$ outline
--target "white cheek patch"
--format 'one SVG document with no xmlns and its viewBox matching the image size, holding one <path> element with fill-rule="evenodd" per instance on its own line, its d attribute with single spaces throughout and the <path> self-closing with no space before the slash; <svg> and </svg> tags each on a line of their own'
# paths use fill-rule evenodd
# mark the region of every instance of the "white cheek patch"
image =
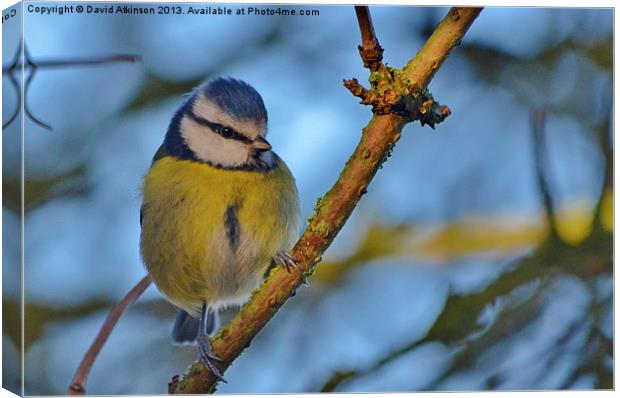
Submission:
<svg viewBox="0 0 620 398">
<path fill-rule="evenodd" d="M 246 164 L 250 155 L 251 151 L 247 144 L 239 141 L 224 138 L 192 120 L 186 117 L 181 120 L 180 133 L 189 148 L 199 160 L 226 167 L 233 167 Z"/>
</svg>

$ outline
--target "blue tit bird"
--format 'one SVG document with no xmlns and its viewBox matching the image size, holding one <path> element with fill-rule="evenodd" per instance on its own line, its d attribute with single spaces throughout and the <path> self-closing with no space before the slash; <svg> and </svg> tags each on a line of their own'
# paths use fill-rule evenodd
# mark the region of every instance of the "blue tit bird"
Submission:
<svg viewBox="0 0 620 398">
<path fill-rule="evenodd" d="M 164 139 L 143 182 L 143 202 L 140 216 L 141 228 L 140 249 L 144 264 L 158 289 L 179 311 L 172 333 L 173 343 L 197 343 L 200 361 L 219 379 L 224 380 L 212 361 L 218 361 L 210 346 L 209 335 L 216 329 L 218 311 L 229 306 L 243 304 L 273 266 L 280 264 L 288 270 L 299 269 L 288 252 L 298 237 L 300 225 L 299 198 L 294 178 L 284 162 L 275 153 L 266 138 L 268 117 L 262 98 L 254 88 L 245 82 L 230 78 L 215 78 L 197 88 L 178 110 L 172 119 Z"/>
</svg>

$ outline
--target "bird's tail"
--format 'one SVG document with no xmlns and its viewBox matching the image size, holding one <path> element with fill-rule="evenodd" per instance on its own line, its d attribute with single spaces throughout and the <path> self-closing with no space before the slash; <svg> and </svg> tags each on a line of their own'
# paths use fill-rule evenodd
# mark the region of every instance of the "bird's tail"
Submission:
<svg viewBox="0 0 620 398">
<path fill-rule="evenodd" d="M 182 345 L 195 344 L 200 323 L 199 319 L 193 317 L 183 310 L 179 310 L 172 331 L 172 343 Z M 208 335 L 212 335 L 219 327 L 219 316 L 218 312 L 211 309 L 208 309 L 205 321 L 205 329 Z"/>
</svg>

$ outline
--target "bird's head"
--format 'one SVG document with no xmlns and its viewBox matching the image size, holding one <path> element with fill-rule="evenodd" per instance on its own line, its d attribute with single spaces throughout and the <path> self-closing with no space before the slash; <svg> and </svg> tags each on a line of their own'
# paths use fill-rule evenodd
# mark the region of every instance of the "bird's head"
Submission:
<svg viewBox="0 0 620 398">
<path fill-rule="evenodd" d="M 230 78 L 215 78 L 197 88 L 183 106 L 178 110 L 169 127 L 165 142 L 166 151 L 171 155 L 184 159 L 189 159 L 208 163 L 217 167 L 232 169 L 269 169 L 274 161 L 271 146 L 265 138 L 267 131 L 267 112 L 260 94 L 250 85 L 242 81 Z"/>
</svg>

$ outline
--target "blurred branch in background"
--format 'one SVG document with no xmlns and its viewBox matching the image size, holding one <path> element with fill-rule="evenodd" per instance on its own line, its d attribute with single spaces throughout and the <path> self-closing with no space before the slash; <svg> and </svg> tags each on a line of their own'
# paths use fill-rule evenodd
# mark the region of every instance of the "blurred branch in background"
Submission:
<svg viewBox="0 0 620 398">
<path fill-rule="evenodd" d="M 314 216 L 309 220 L 307 228 L 291 253 L 302 270 L 310 274 L 348 218 L 373 177 L 400 137 L 402 126 L 420 117 L 419 109 L 406 108 L 411 112 L 406 118 L 399 112 L 393 112 L 382 115 L 376 113 L 363 132 L 360 142 L 347 163 L 338 180 L 328 193 L 317 202 Z M 453 48 L 460 43 L 461 39 L 480 12 L 480 8 L 452 8 L 422 49 L 403 70 L 383 66 L 378 55 L 380 47 L 369 32 L 373 31 L 367 7 L 356 7 L 365 42 L 360 50 L 362 57 L 366 54 L 364 44 L 373 44 L 373 58 L 369 64 L 378 71 L 386 71 L 374 76 L 373 92 L 376 96 L 388 100 L 390 105 L 396 105 L 402 101 L 408 104 L 414 103 Z M 213 339 L 212 343 L 215 354 L 222 359 L 221 370 L 225 370 L 295 291 L 302 281 L 299 275 L 287 273 L 280 269 L 275 269 L 234 318 Z M 174 377 L 169 386 L 169 393 L 202 393 L 214 391 L 216 379 L 198 362 L 193 364 L 181 379 Z"/>
<path fill-rule="evenodd" d="M 85 177 L 86 171 L 84 167 L 80 166 L 66 172 L 59 176 L 47 177 L 29 176 L 25 183 L 23 207 L 26 212 L 55 199 L 70 196 L 78 196 L 89 191 L 92 185 Z M 20 180 L 15 178 L 5 178 L 3 182 L 3 204 L 18 213 L 22 204 L 21 197 Z"/>
<path fill-rule="evenodd" d="M 436 389 L 439 382 L 458 371 L 471 367 L 482 351 L 502 339 L 519 332 L 537 316 L 540 295 L 549 285 L 549 280 L 562 275 L 573 275 L 584 279 L 591 280 L 601 275 L 611 275 L 613 262 L 611 258 L 612 234 L 603 231 L 600 225 L 582 245 L 574 246 L 558 241 L 548 241 L 534 253 L 481 292 L 462 295 L 451 295 L 442 312 L 427 335 L 423 338 L 406 344 L 400 349 L 390 353 L 373 365 L 366 369 L 341 369 L 325 382 L 322 391 L 335 391 L 343 384 L 356 378 L 372 374 L 388 364 L 411 352 L 426 343 L 439 342 L 449 347 L 456 348 L 458 352 L 450 368 L 446 369 L 440 378 L 426 388 L 430 390 Z M 518 289 L 533 283 L 536 291 L 530 298 L 514 307 L 503 310 L 490 326 L 480 322 L 483 312 L 501 300 L 508 300 Z M 602 382 L 599 388 L 611 388 L 610 384 Z M 588 366 L 587 358 L 583 358 L 582 365 Z M 605 352 L 612 354 L 610 344 Z M 487 388 L 494 388 L 491 382 Z M 606 376 L 601 379 L 610 381 Z"/>
<path fill-rule="evenodd" d="M 22 104 L 22 88 L 18 82 L 16 75 L 19 73 L 25 73 L 26 69 L 30 72 L 25 82 L 23 89 L 24 94 L 23 103 L 25 113 L 34 123 L 47 130 L 52 130 L 52 126 L 37 118 L 32 112 L 28 104 L 28 91 L 37 71 L 41 69 L 60 68 L 68 68 L 101 65 L 120 62 L 129 62 L 133 63 L 141 60 L 140 56 L 131 54 L 119 54 L 103 56 L 68 59 L 34 59 L 30 54 L 25 43 L 20 42 L 17 47 L 14 57 L 9 65 L 3 66 L 2 73 L 8 77 L 12 87 L 15 89 L 17 96 L 16 107 L 7 121 L 2 124 L 4 129 L 13 122 L 19 114 Z"/>
<path fill-rule="evenodd" d="M 530 115 L 530 128 L 533 139 L 536 175 L 536 180 L 542 195 L 542 205 L 548 225 L 546 236 L 535 251 L 482 291 L 469 294 L 450 296 L 442 312 L 425 337 L 407 344 L 364 369 L 340 369 L 324 382 L 321 392 L 335 391 L 355 379 L 371 375 L 421 346 L 433 342 L 439 342 L 456 351 L 455 357 L 449 367 L 443 371 L 441 376 L 428 384 L 425 389 L 432 390 L 441 389 L 440 384 L 456 373 L 477 366 L 481 353 L 509 337 L 516 335 L 540 316 L 543 294 L 554 280 L 558 280 L 562 276 L 571 275 L 590 282 L 590 289 L 594 291 L 596 279 L 601 276 L 611 276 L 613 272 L 613 234 L 608 225 L 605 201 L 609 200 L 608 193 L 613 191 L 613 180 L 610 176 L 613 170 L 612 150 L 608 139 L 599 140 L 601 150 L 605 155 L 605 174 L 603 190 L 594 209 L 592 232 L 582 241 L 577 244 L 562 239 L 553 221 L 556 216 L 553 211 L 551 191 L 549 187 L 548 152 L 544 135 L 546 113 L 542 110 L 533 110 Z M 593 371 L 597 375 L 598 383 L 597 388 L 608 389 L 613 388 L 613 381 L 609 372 L 602 365 L 604 357 L 613 357 L 613 342 L 598 329 L 599 325 L 587 326 L 594 321 L 599 323 L 606 308 L 612 305 L 613 296 L 609 295 L 603 301 L 590 304 L 591 310 L 573 324 L 557 342 L 544 353 L 548 368 L 563 355 L 563 345 L 580 332 L 587 332 L 587 343 L 588 351 L 564 383 L 564 388 L 569 388 L 581 376 Z M 365 249 L 372 251 L 370 258 L 397 253 L 395 247 L 402 247 L 403 229 L 387 232 L 390 238 L 377 241 L 396 241 L 393 247 L 374 243 Z M 489 325 L 482 322 L 483 312 L 502 301 L 507 302 Z M 485 389 L 496 389 L 504 376 L 496 368 L 487 376 Z M 355 263 L 342 263 L 337 271 L 325 275 L 324 280 L 335 281 L 342 277 L 342 273 Z M 513 297 L 519 290 L 530 286 L 535 290 L 524 300 Z M 363 242 L 369 243 L 372 239 L 367 238 Z M 358 252 L 365 257 L 369 255 Z"/>
<path fill-rule="evenodd" d="M 542 203 L 547 224 L 549 229 L 550 239 L 557 239 L 558 236 L 556 224 L 554 220 L 554 208 L 552 200 L 551 185 L 549 179 L 549 164 L 548 151 L 546 147 L 545 131 L 546 111 L 543 109 L 532 109 L 530 112 L 530 117 L 533 153 L 534 163 L 536 170 L 536 174 L 538 186 L 542 199 Z"/>
</svg>

